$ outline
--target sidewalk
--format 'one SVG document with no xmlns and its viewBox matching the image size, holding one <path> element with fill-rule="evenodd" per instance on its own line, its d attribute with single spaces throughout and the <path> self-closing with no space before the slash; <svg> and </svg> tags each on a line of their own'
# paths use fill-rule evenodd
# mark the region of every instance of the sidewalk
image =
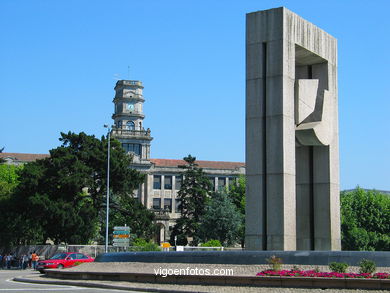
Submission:
<svg viewBox="0 0 390 293">
<path fill-rule="evenodd" d="M 300 288 L 282 288 L 260 287 L 230 286 L 214 286 L 192 285 L 155 284 L 145 283 L 125 282 L 115 281 L 117 282 L 105 281 L 95 281 L 85 280 L 81 281 L 77 280 L 63 280 L 44 277 L 36 274 L 24 276 L 23 278 L 15 278 L 14 281 L 33 283 L 38 283 L 56 285 L 66 285 L 105 289 L 113 289 L 117 290 L 146 292 L 179 293 L 190 293 L 194 292 L 199 293 L 207 293 L 211 292 L 224 293 L 222 292 L 231 293 L 309 293 L 366 293 L 366 290 L 346 289 L 314 289 L 310 288 L 306 289 Z M 387 290 L 370 290 L 369 293 L 387 293 Z"/>
<path fill-rule="evenodd" d="M 355 293 L 366 292 L 365 290 L 347 289 L 318 289 L 259 287 L 252 287 L 246 284 L 242 286 L 237 286 L 223 285 L 219 286 L 215 285 L 200 285 L 202 283 L 189 285 L 185 284 L 178 285 L 174 283 L 166 284 L 162 284 L 167 279 L 160 276 L 156 276 L 156 280 L 160 280 L 162 283 L 132 282 L 134 281 L 85 280 L 87 273 L 97 273 L 101 272 L 113 274 L 135 273 L 142 274 L 155 275 L 157 269 L 161 272 L 165 269 L 181 269 L 185 270 L 189 267 L 192 269 L 198 268 L 198 271 L 202 269 L 232 269 L 235 277 L 243 276 L 254 277 L 256 273 L 269 267 L 267 265 L 228 265 L 192 264 L 174 263 L 176 264 L 154 263 L 86 263 L 79 266 L 61 271 L 65 273 L 68 272 L 77 272 L 82 276 L 84 271 L 86 275 L 78 280 L 49 278 L 37 273 L 29 274 L 20 278 L 14 279 L 17 281 L 52 284 L 112 289 L 140 291 L 145 292 L 227 292 L 235 293 L 244 292 L 266 292 L 277 293 L 282 292 L 301 293 L 318 292 L 334 293 L 332 292 Z M 374 293 L 383 293 L 389 291 L 381 290 L 369 290 Z M 390 268 L 383 269 L 381 268 L 377 271 L 389 271 Z M 306 266 L 301 266 L 302 269 L 310 269 Z M 327 267 L 320 267 L 321 270 L 327 270 Z M 284 265 L 285 270 L 290 266 Z M 357 271 L 357 268 L 352 269 Z"/>
</svg>

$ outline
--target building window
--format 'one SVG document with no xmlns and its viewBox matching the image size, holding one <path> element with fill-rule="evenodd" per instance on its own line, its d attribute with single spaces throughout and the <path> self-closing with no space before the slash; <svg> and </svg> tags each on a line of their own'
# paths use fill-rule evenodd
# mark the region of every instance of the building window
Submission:
<svg viewBox="0 0 390 293">
<path fill-rule="evenodd" d="M 161 189 L 161 176 L 159 175 L 154 175 L 153 178 L 153 189 Z"/>
<path fill-rule="evenodd" d="M 209 177 L 209 178 L 211 185 L 211 191 L 215 191 L 215 177 Z"/>
<path fill-rule="evenodd" d="M 142 150 L 142 145 L 138 144 L 127 143 L 123 143 L 122 146 L 123 149 L 127 152 L 132 152 L 137 155 L 140 156 L 141 156 Z"/>
<path fill-rule="evenodd" d="M 226 184 L 226 177 L 218 177 L 218 190 L 223 190 L 225 188 Z"/>
<path fill-rule="evenodd" d="M 117 125 L 118 129 L 122 129 L 122 120 L 119 120 L 117 123 Z"/>
<path fill-rule="evenodd" d="M 168 189 L 171 190 L 172 188 L 172 176 L 165 176 L 164 179 L 164 189 Z"/>
<path fill-rule="evenodd" d="M 153 209 L 158 210 L 162 209 L 161 208 L 161 199 L 159 198 L 153 198 Z"/>
<path fill-rule="evenodd" d="M 179 190 L 181 189 L 182 181 L 183 178 L 182 175 L 177 175 L 175 178 L 175 190 Z"/>
<path fill-rule="evenodd" d="M 142 124 L 143 123 L 139 122 L 139 130 L 142 130 Z"/>
<path fill-rule="evenodd" d="M 127 130 L 135 130 L 135 125 L 133 121 L 128 121 L 126 124 Z"/>
<path fill-rule="evenodd" d="M 133 144 L 133 152 L 138 155 L 140 156 L 141 154 L 141 145 L 139 144 Z"/>
<path fill-rule="evenodd" d="M 170 214 L 172 211 L 172 199 L 168 198 L 165 198 L 164 201 L 164 208 L 165 210 L 169 210 Z"/>
<path fill-rule="evenodd" d="M 180 213 L 181 212 L 180 207 L 180 199 L 175 199 L 175 211 L 176 213 Z"/>
</svg>

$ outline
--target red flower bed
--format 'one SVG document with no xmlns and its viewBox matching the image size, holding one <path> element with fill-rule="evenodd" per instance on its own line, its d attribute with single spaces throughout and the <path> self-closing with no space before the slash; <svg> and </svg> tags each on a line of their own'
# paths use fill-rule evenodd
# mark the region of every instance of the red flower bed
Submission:
<svg viewBox="0 0 390 293">
<path fill-rule="evenodd" d="M 266 270 L 258 273 L 256 276 L 271 276 L 294 277 L 313 277 L 336 278 L 354 278 L 377 279 L 390 279 L 390 273 L 377 273 L 373 274 L 367 273 L 348 273 L 326 272 L 317 272 L 313 270 L 302 271 L 298 270 L 282 270 L 280 271 Z"/>
</svg>

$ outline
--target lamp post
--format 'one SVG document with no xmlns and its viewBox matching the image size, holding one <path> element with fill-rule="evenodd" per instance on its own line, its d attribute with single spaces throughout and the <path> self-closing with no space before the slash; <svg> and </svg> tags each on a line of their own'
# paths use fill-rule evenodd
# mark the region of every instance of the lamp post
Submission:
<svg viewBox="0 0 390 293">
<path fill-rule="evenodd" d="M 105 253 L 109 252 L 108 251 L 108 239 L 109 219 L 109 185 L 110 159 L 110 135 L 111 129 L 108 125 L 104 125 L 105 128 L 107 128 L 108 132 L 107 136 L 108 138 L 107 164 L 107 186 L 106 205 L 106 230 L 105 249 Z"/>
</svg>

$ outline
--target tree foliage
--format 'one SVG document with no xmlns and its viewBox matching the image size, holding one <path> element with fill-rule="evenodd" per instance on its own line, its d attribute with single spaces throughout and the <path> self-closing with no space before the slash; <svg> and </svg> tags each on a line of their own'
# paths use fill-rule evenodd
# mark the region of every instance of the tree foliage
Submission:
<svg viewBox="0 0 390 293">
<path fill-rule="evenodd" d="M 44 243 L 49 239 L 56 243 L 64 242 L 69 243 L 86 244 L 89 240 L 99 239 L 98 234 L 104 235 L 105 221 L 105 202 L 107 170 L 107 140 L 103 136 L 101 140 L 84 133 L 76 134 L 70 132 L 61 134 L 60 140 L 62 145 L 50 151 L 50 157 L 26 164 L 18 173 L 20 182 L 14 193 L 5 204 L 8 208 L 3 217 L 8 231 L 4 231 L 7 241 L 16 244 Z M 132 192 L 143 182 L 143 175 L 137 171 L 130 168 L 131 158 L 125 154 L 118 141 L 112 139 L 111 143 L 110 166 L 110 193 L 114 194 L 110 207 L 112 217 L 117 219 L 121 217 L 131 222 L 126 223 L 141 235 L 140 229 L 146 233 L 152 228 L 153 215 L 131 197 Z M 129 213 L 140 216 L 137 220 L 128 217 Z M 126 208 L 134 208 L 130 213 Z"/>
<path fill-rule="evenodd" d="M 228 194 L 233 203 L 241 215 L 241 221 L 238 234 L 239 236 L 239 240 L 241 244 L 242 247 L 244 247 L 245 239 L 245 208 L 246 202 L 245 198 L 246 186 L 246 179 L 244 175 L 240 175 L 236 184 L 232 184 L 229 188 Z"/>
<path fill-rule="evenodd" d="M 200 246 L 203 247 L 222 247 L 222 245 L 220 241 L 218 240 L 213 239 L 211 240 L 210 240 L 206 242 L 201 244 Z"/>
<path fill-rule="evenodd" d="M 375 250 L 390 251 L 390 196 L 375 191 L 367 191 L 358 187 L 353 192 L 341 192 L 341 220 L 342 246 L 343 250 L 366 250 L 370 251 Z"/>
<path fill-rule="evenodd" d="M 176 235 L 178 239 L 177 244 L 186 246 L 187 238 L 192 238 L 191 245 L 198 245 L 200 240 L 199 236 L 200 220 L 204 214 L 208 194 L 211 189 L 211 183 L 209 179 L 203 171 L 203 169 L 198 167 L 196 163 L 196 158 L 189 155 L 183 159 L 187 164 L 179 167 L 186 169 L 184 173 L 184 178 L 180 189 L 177 196 L 180 201 L 179 209 L 181 214 L 175 225 L 171 234 L 171 244 L 174 244 L 174 238 Z"/>
<path fill-rule="evenodd" d="M 8 196 L 12 194 L 19 182 L 18 170 L 22 169 L 24 167 L 22 166 L 10 165 L 4 164 L 0 164 L 0 199 Z"/>
<path fill-rule="evenodd" d="M 154 213 L 147 211 L 140 201 L 128 196 L 114 196 L 113 200 L 111 216 L 110 217 L 110 230 L 113 230 L 113 227 L 118 226 L 122 226 L 127 223 L 131 228 L 131 233 L 134 234 L 138 238 L 152 239 L 158 231 L 157 226 L 153 224 L 155 217 Z"/>
<path fill-rule="evenodd" d="M 4 163 L 6 161 L 2 158 L 0 158 L 0 164 Z M 4 147 L 2 148 L 0 148 L 0 152 L 1 154 L 4 150 Z"/>
<path fill-rule="evenodd" d="M 212 194 L 211 199 L 207 202 L 205 214 L 202 216 L 200 224 L 200 234 L 203 242 L 214 239 L 218 240 L 225 246 L 233 245 L 239 237 L 239 234 L 242 223 L 242 216 L 230 199 L 226 192 L 217 192 Z"/>
</svg>

